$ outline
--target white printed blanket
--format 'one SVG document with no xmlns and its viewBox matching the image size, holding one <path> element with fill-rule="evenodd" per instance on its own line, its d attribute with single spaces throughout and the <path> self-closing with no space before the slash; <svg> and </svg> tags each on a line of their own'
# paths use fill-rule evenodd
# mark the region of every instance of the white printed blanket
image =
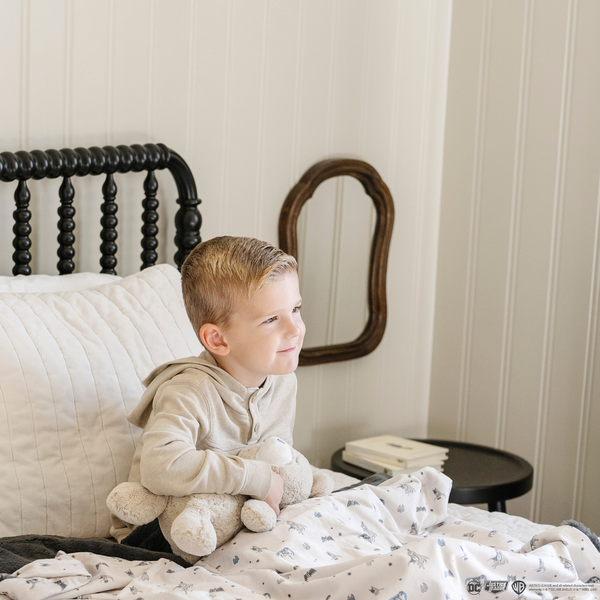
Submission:
<svg viewBox="0 0 600 600">
<path fill-rule="evenodd" d="M 59 554 L 55 559 L 34 561 L 0 583 L 0 592 L 16 600 L 87 598 L 95 600 L 181 598 L 246 599 L 260 596 L 275 599 L 371 600 L 464 599 L 480 594 L 490 598 L 597 598 L 596 582 L 600 582 L 600 554 L 585 534 L 568 525 L 541 532 L 525 544 L 502 533 L 447 516 L 447 500 L 451 484 L 449 478 L 428 467 L 414 474 L 395 477 L 378 487 L 364 486 L 322 498 L 315 498 L 284 509 L 273 531 L 260 534 L 244 531 L 192 567 L 186 569 L 166 560 L 139 563 L 87 553 Z"/>
</svg>

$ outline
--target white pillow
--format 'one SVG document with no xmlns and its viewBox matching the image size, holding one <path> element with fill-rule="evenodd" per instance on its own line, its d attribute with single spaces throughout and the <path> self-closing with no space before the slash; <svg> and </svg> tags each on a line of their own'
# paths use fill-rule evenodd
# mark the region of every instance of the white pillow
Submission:
<svg viewBox="0 0 600 600">
<path fill-rule="evenodd" d="M 202 349 L 185 312 L 181 297 L 180 274 L 170 265 L 159 265 L 111 283 L 80 291 L 55 293 L 0 294 L 0 537 L 32 533 L 82 537 L 109 535 L 110 516 L 104 501 L 114 486 L 127 478 L 135 445 L 141 431 L 126 422 L 126 416 L 138 402 L 143 390 L 141 382 L 154 367 L 168 360 L 198 354 Z"/>
<path fill-rule="evenodd" d="M 9 276 L 0 276 L 0 293 L 18 293 L 33 292 L 37 293 L 46 292 L 59 292 L 76 291 L 108 283 L 122 279 L 121 277 L 113 275 L 86 272 L 66 275 L 47 275 L 43 274 L 26 276 L 25 275 Z"/>
</svg>

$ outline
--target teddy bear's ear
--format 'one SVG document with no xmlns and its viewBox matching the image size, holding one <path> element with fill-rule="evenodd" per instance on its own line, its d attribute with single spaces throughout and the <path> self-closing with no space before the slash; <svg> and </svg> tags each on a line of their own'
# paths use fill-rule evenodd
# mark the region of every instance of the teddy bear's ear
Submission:
<svg viewBox="0 0 600 600">
<path fill-rule="evenodd" d="M 133 482 L 124 482 L 115 487 L 109 495 L 106 502 L 110 511 L 125 522 L 135 525 L 141 525 L 152 522 L 156 518 L 164 512 L 168 500 L 168 496 L 158 496 L 149 491 L 139 483 Z"/>
<path fill-rule="evenodd" d="M 317 473 L 313 473 L 313 483 L 310 494 L 310 497 L 314 497 L 325 496 L 329 495 L 333 492 L 334 483 L 333 479 L 328 475 L 324 473 L 315 472 Z"/>
</svg>

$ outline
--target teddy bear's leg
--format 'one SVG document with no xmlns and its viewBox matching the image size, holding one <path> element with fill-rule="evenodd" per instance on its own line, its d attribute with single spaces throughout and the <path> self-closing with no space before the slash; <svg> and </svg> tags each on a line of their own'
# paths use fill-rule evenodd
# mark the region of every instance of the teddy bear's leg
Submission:
<svg viewBox="0 0 600 600">
<path fill-rule="evenodd" d="M 272 530 L 275 526 L 277 521 L 277 517 L 274 511 L 266 502 L 254 499 L 250 499 L 245 502 L 241 512 L 241 518 L 243 523 L 250 531 L 257 532 L 263 532 Z"/>
<path fill-rule="evenodd" d="M 168 498 L 165 496 L 158 496 L 149 491 L 139 483 L 133 482 L 123 482 L 113 489 L 109 495 L 106 502 L 110 511 L 124 521 L 138 526 L 149 523 L 158 517 L 165 509 Z"/>
<path fill-rule="evenodd" d="M 214 527 L 211 521 L 211 514 L 209 509 L 202 500 L 193 497 L 189 499 L 185 508 L 174 520 L 171 527 L 171 537 L 178 547 L 187 553 L 198 557 L 207 555 L 213 552 L 217 546 L 217 535 Z"/>
</svg>

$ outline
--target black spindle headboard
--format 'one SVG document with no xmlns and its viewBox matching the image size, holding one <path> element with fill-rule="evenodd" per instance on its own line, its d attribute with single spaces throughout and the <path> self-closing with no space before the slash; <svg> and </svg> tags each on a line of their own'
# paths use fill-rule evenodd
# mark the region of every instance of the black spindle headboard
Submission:
<svg viewBox="0 0 600 600">
<path fill-rule="evenodd" d="M 75 214 L 73 203 L 75 192 L 71 177 L 106 174 L 102 190 L 100 264 L 102 273 L 116 274 L 117 230 L 117 188 L 113 174 L 120 173 L 148 171 L 145 180 L 142 219 L 142 269 L 154 265 L 157 259 L 158 209 L 156 170 L 169 170 L 177 186 L 179 208 L 175 216 L 176 244 L 175 262 L 179 268 L 188 254 L 200 241 L 201 214 L 196 207 L 200 202 L 191 170 L 181 156 L 163 144 L 127 145 L 40 151 L 0 152 L 0 181 L 7 182 L 16 181 L 13 239 L 13 274 L 31 275 L 31 231 L 30 193 L 27 183 L 28 179 L 64 178 L 59 190 L 58 227 L 58 268 L 60 275 L 74 272 Z"/>
</svg>

